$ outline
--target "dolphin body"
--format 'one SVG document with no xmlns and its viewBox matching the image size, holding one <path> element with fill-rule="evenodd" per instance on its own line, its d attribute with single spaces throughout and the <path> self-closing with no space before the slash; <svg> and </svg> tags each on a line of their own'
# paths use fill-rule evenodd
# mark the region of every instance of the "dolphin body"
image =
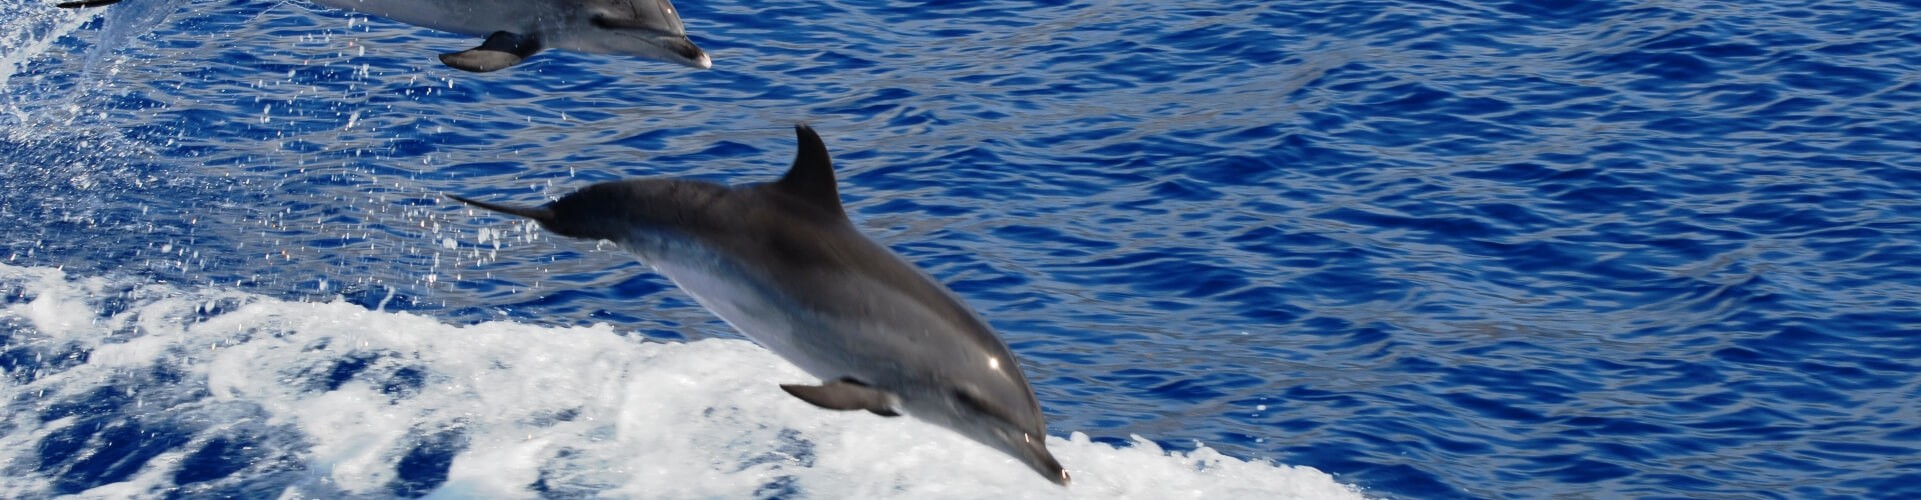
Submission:
<svg viewBox="0 0 1921 500">
<path fill-rule="evenodd" d="M 478 47 L 438 56 L 445 65 L 470 72 L 489 72 L 512 66 L 546 48 L 601 54 L 626 55 L 671 62 L 702 69 L 711 68 L 711 59 L 687 37 L 681 19 L 669 0 L 311 0 L 320 5 L 359 12 L 437 30 L 486 38 Z M 122 0 L 79 0 L 57 4 L 64 8 L 96 7 L 117 3 Z"/>
<path fill-rule="evenodd" d="M 815 406 L 835 410 L 863 410 L 889 417 L 905 414 L 949 429 L 1015 457 L 1052 482 L 1066 486 L 1070 476 L 1047 450 L 1044 417 L 1014 354 L 977 315 L 940 284 L 886 248 L 863 236 L 845 215 L 838 196 L 831 160 L 820 137 L 804 124 L 796 126 L 800 149 L 788 173 L 774 183 L 730 187 L 702 181 L 652 178 L 605 182 L 588 186 L 541 207 L 506 206 L 449 196 L 472 206 L 535 220 L 546 230 L 568 237 L 612 241 L 667 277 L 711 311 L 755 341 L 823 381 L 820 385 L 782 385 L 781 389 Z"/>
</svg>

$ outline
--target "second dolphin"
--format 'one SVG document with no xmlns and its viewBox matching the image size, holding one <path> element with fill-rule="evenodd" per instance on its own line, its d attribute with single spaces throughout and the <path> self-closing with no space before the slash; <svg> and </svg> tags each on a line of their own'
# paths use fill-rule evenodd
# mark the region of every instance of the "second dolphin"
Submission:
<svg viewBox="0 0 1921 500">
<path fill-rule="evenodd" d="M 705 69 L 713 66 L 708 55 L 687 38 L 681 19 L 670 0 L 311 0 L 317 4 L 369 14 L 427 28 L 485 38 L 479 46 L 463 51 L 439 55 L 445 65 L 470 72 L 489 72 L 513 66 L 543 49 L 551 48 L 591 53 L 637 56 Z M 76 0 L 57 4 L 64 9 L 112 5 L 123 0 Z"/>
<path fill-rule="evenodd" d="M 845 215 L 839 199 L 832 163 L 821 138 L 803 124 L 796 129 L 800 147 L 791 169 L 775 183 L 733 187 L 686 179 L 639 179 L 592 184 L 541 207 L 519 207 L 451 197 L 475 207 L 532 219 L 548 230 L 567 237 L 611 241 L 638 257 L 741 332 L 824 382 L 818 385 L 781 385 L 783 390 L 815 406 L 836 410 L 864 410 L 883 416 L 907 415 L 944 427 L 1017 458 L 1049 481 L 1065 486 L 1070 477 L 1046 447 L 1044 417 L 1015 356 L 985 322 L 944 287 L 888 249 L 863 236 Z"/>
</svg>

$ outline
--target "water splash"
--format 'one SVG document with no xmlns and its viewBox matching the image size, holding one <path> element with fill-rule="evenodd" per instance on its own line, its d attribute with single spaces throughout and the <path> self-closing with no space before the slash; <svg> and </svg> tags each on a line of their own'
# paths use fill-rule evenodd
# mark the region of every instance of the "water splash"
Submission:
<svg viewBox="0 0 1921 500">
<path fill-rule="evenodd" d="M 550 328 L 507 322 L 457 326 L 413 314 L 376 312 L 347 302 L 289 302 L 221 289 L 188 289 L 100 277 L 71 277 L 56 269 L 0 266 L 0 290 L 7 298 L 0 329 L 0 398 L 7 406 L 0 428 L 0 462 L 10 463 L 0 495 L 18 499 L 60 494 L 148 496 L 172 490 L 191 495 L 291 494 L 298 496 L 441 494 L 456 497 L 515 498 L 588 492 L 638 497 L 739 497 L 801 494 L 821 498 L 1361 498 L 1353 489 L 1316 470 L 1231 458 L 1206 448 L 1172 453 L 1139 436 L 1126 448 L 1091 441 L 1084 434 L 1049 438 L 1059 457 L 1071 466 L 1076 482 L 1065 491 L 1034 475 L 1024 465 L 944 430 L 909 419 L 820 411 L 781 393 L 775 383 L 809 380 L 804 373 L 751 343 L 731 339 L 659 344 L 605 326 Z"/>
</svg>

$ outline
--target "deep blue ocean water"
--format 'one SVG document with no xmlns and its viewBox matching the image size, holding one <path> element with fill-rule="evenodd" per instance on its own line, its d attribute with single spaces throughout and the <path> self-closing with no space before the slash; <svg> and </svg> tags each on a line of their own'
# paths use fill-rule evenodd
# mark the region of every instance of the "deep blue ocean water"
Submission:
<svg viewBox="0 0 1921 500">
<path fill-rule="evenodd" d="M 6 70 L 1 106 L 0 254 L 8 264 L 305 301 L 343 300 L 463 324 L 502 319 L 553 327 L 603 323 L 665 342 L 737 336 L 644 266 L 611 249 L 549 237 L 450 205 L 441 192 L 532 204 L 596 181 L 635 176 L 689 176 L 725 182 L 766 182 L 787 165 L 794 121 L 812 123 L 835 154 L 848 211 L 859 226 L 951 286 L 995 325 L 1023 360 L 1054 429 L 1121 444 L 1135 433 L 1178 451 L 1203 443 L 1229 456 L 1313 467 L 1384 498 L 1917 498 L 1921 483 L 1921 3 L 1669 2 L 942 2 L 678 2 L 691 35 L 716 61 L 708 72 L 619 57 L 546 51 L 519 68 L 478 76 L 440 67 L 433 56 L 477 41 L 298 2 L 134 0 L 100 14 L 56 11 L 40 0 L 0 0 Z M 52 493 L 75 493 L 129 479 L 161 453 L 273 442 L 263 431 L 209 444 L 162 431 L 122 437 L 135 403 L 114 391 L 173 381 L 164 372 L 112 383 L 78 401 L 7 401 L 95 429 L 50 434 L 4 473 L 49 478 Z M 0 335 L 0 368 L 18 386 L 85 362 L 87 349 L 32 343 L 33 329 L 15 318 Z M 404 457 L 402 496 L 434 490 L 458 439 Z M 242 473 L 216 452 L 173 480 L 184 485 Z"/>
</svg>

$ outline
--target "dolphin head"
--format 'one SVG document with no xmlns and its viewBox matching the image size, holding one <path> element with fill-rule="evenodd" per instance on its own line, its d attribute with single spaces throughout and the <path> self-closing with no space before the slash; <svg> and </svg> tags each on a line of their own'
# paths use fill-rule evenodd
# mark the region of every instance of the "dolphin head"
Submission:
<svg viewBox="0 0 1921 500">
<path fill-rule="evenodd" d="M 669 0 L 586 0 L 584 10 L 589 27 L 584 30 L 591 32 L 592 44 L 600 52 L 633 56 L 672 62 L 700 69 L 709 69 L 712 65 L 711 58 L 688 38 L 678 13 Z"/>
<path fill-rule="evenodd" d="M 1069 474 L 1047 449 L 1045 421 L 1037 401 L 1010 351 L 989 349 L 985 352 L 999 352 L 982 359 L 947 359 L 933 364 L 940 367 L 938 373 L 930 373 L 901 389 L 900 407 L 915 418 L 944 427 L 1016 458 L 1050 481 L 1062 485 L 1069 484 Z"/>
</svg>

